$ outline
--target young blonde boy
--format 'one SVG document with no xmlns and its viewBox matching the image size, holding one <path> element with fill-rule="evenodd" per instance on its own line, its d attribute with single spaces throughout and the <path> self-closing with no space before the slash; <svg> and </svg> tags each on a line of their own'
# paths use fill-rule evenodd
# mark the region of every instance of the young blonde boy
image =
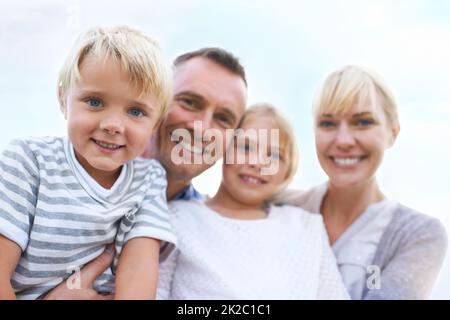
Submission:
<svg viewBox="0 0 450 320">
<path fill-rule="evenodd" d="M 165 171 L 157 161 L 137 158 L 143 153 L 153 132 L 165 114 L 171 98 L 171 74 L 156 43 L 138 31 L 127 27 L 95 28 L 81 35 L 60 72 L 58 91 L 61 110 L 67 121 L 68 137 L 36 137 L 15 139 L 0 156 L 0 299 L 38 299 L 81 267 L 101 254 L 109 243 L 115 243 L 116 257 L 113 268 L 98 278 L 95 287 L 106 293 L 115 291 L 115 299 L 155 298 L 160 241 L 176 243 L 170 227 L 165 192 L 166 184 Z"/>
</svg>

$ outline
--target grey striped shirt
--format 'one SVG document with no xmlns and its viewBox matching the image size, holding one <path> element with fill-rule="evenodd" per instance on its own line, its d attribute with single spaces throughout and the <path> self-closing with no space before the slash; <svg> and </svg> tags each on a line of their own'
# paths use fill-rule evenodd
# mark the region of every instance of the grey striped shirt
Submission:
<svg viewBox="0 0 450 320">
<path fill-rule="evenodd" d="M 120 185 L 113 185 L 114 191 L 106 195 L 97 192 L 83 176 L 78 169 L 79 165 L 73 154 L 73 148 L 67 138 L 49 137 L 15 139 L 0 155 L 0 234 L 17 243 L 23 252 L 11 281 L 18 299 L 35 299 L 52 289 L 69 276 L 72 271 L 76 270 L 102 253 L 106 245 L 115 242 L 116 246 L 116 263 L 124 242 L 137 237 L 149 237 L 175 243 L 176 239 L 172 232 L 168 216 L 169 212 L 165 194 L 166 186 L 165 171 L 157 161 L 138 158 L 126 164 L 125 175 L 119 179 Z M 96 287 L 100 290 L 110 290 L 114 281 L 111 270 L 107 270 L 96 282 Z"/>
</svg>

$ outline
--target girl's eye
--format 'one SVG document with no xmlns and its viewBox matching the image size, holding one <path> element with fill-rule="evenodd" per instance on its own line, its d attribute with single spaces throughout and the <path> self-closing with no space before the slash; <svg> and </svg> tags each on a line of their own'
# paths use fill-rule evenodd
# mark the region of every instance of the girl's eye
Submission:
<svg viewBox="0 0 450 320">
<path fill-rule="evenodd" d="M 243 152 L 248 152 L 249 150 L 249 145 L 245 144 L 246 145 L 240 145 L 239 144 L 238 149 Z"/>
<path fill-rule="evenodd" d="M 99 108 L 103 106 L 103 104 L 101 100 L 94 98 L 88 98 L 90 99 L 86 99 L 85 102 L 91 107 L 95 108 Z"/>
<path fill-rule="evenodd" d="M 283 160 L 280 154 L 278 153 L 274 153 L 270 154 L 270 157 L 271 161 L 279 161 Z"/>
<path fill-rule="evenodd" d="M 247 153 L 251 152 L 254 149 L 248 144 L 244 144 L 242 145 L 238 144 L 238 149 L 240 152 Z"/>
<path fill-rule="evenodd" d="M 128 110 L 128 113 L 134 117 L 141 117 L 145 115 L 145 114 L 141 109 L 137 108 L 132 108 Z"/>
<path fill-rule="evenodd" d="M 336 123 L 332 121 L 328 120 L 323 120 L 318 123 L 319 128 L 320 127 L 325 128 L 330 128 L 336 126 Z"/>
</svg>

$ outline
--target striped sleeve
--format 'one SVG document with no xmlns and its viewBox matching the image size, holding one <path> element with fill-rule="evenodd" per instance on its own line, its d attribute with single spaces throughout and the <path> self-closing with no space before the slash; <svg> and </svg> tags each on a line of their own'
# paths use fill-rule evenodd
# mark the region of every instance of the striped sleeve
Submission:
<svg viewBox="0 0 450 320">
<path fill-rule="evenodd" d="M 34 217 L 39 179 L 39 174 L 38 164 L 35 156 L 24 140 L 17 139 L 11 142 L 4 151 L 0 154 L 0 234 L 9 239 L 17 243 L 24 252 L 28 244 L 30 228 Z"/>
<path fill-rule="evenodd" d="M 124 242 L 137 237 L 149 237 L 176 245 L 176 238 L 172 230 L 169 218 L 169 210 L 166 197 L 166 191 L 167 183 L 165 171 L 159 163 L 155 161 L 152 161 L 150 169 L 151 170 L 150 183 L 143 201 L 142 205 L 136 213 L 134 218 L 134 222 L 132 228 L 127 234 Z"/>
</svg>

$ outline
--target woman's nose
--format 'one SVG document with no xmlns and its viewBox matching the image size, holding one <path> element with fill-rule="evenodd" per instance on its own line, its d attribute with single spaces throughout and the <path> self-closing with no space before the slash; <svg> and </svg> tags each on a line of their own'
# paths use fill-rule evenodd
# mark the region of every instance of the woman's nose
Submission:
<svg viewBox="0 0 450 320">
<path fill-rule="evenodd" d="M 351 131 L 347 124 L 343 123 L 339 127 L 337 131 L 336 130 L 335 142 L 338 146 L 345 147 L 351 146 L 355 144 L 355 139 L 352 132 Z"/>
</svg>

